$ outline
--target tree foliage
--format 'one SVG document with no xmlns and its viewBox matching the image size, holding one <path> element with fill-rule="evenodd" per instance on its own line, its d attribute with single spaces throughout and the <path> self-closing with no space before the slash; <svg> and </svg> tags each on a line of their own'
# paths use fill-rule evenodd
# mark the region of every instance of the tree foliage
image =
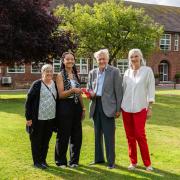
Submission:
<svg viewBox="0 0 180 180">
<path fill-rule="evenodd" d="M 35 61 L 42 61 L 46 59 L 49 54 L 54 56 L 61 55 L 65 51 L 69 49 L 74 49 L 76 46 L 72 40 L 71 33 L 63 30 L 57 32 L 57 28 L 60 22 L 54 16 L 49 13 L 48 8 L 49 4 L 49 0 L 1 0 L 0 3 L 0 61 L 4 63 L 22 62 Z"/>
<path fill-rule="evenodd" d="M 127 56 L 127 52 L 132 48 L 141 48 L 145 56 L 154 50 L 157 39 L 160 37 L 163 31 L 163 27 L 159 24 L 155 23 L 153 19 L 147 15 L 143 9 L 134 8 L 130 6 L 126 6 L 123 2 L 119 2 L 112 0 L 106 2 L 100 3 L 94 3 L 93 6 L 77 4 L 68 8 L 64 6 L 60 6 L 56 9 L 55 14 L 58 17 L 62 19 L 62 23 L 59 26 L 59 28 L 72 31 L 78 36 L 77 40 L 78 44 L 78 53 L 82 55 L 87 55 L 91 54 L 101 48 L 108 48 L 110 52 L 110 61 L 120 58 L 123 58 Z"/>
</svg>

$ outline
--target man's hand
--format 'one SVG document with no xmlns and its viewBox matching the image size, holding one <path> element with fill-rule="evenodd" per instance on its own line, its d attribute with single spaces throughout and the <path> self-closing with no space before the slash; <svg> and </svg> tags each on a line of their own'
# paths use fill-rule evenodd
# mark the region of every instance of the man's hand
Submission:
<svg viewBox="0 0 180 180">
<path fill-rule="evenodd" d="M 92 91 L 89 92 L 92 99 L 96 96 L 96 95 L 97 94 Z"/>
<path fill-rule="evenodd" d="M 115 118 L 119 118 L 120 116 L 120 112 L 116 112 Z"/>
</svg>

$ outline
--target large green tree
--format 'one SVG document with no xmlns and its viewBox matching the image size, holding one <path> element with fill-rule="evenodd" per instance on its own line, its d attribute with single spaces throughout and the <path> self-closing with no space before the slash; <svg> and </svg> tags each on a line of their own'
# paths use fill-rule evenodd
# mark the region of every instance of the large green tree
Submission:
<svg viewBox="0 0 180 180">
<path fill-rule="evenodd" d="M 143 9 L 134 8 L 130 6 L 126 6 L 123 2 L 119 1 L 110 0 L 102 3 L 96 3 L 92 6 L 86 5 L 76 4 L 70 7 L 60 6 L 55 10 L 55 15 L 64 21 L 59 26 L 60 30 L 61 29 L 69 30 L 73 32 L 77 35 L 78 49 L 78 53 L 81 55 L 92 55 L 96 51 L 101 48 L 108 48 L 110 52 L 110 63 L 114 60 L 119 58 L 126 57 L 129 49 L 134 48 L 141 48 L 145 56 L 154 50 L 157 39 L 160 37 L 163 31 L 163 27 L 159 24 L 155 23 L 153 19 L 147 15 Z"/>
</svg>

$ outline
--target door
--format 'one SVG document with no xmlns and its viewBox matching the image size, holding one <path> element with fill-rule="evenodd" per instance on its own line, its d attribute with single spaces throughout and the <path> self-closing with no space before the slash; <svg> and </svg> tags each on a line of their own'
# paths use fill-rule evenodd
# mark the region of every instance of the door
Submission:
<svg viewBox="0 0 180 180">
<path fill-rule="evenodd" d="M 161 62 L 159 67 L 160 81 L 164 82 L 168 81 L 169 77 L 168 79 L 169 66 L 167 62 Z"/>
</svg>

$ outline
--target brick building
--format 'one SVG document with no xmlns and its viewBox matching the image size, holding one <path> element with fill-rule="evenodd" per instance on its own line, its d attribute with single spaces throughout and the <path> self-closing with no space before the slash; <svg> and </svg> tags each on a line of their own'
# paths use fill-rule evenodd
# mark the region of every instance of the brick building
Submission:
<svg viewBox="0 0 180 180">
<path fill-rule="evenodd" d="M 158 5 L 144 4 L 140 3 L 126 2 L 127 5 L 131 5 L 134 7 L 142 7 L 145 9 L 146 13 L 150 15 L 154 20 L 164 26 L 165 32 L 157 44 L 160 50 L 153 53 L 148 57 L 144 57 L 147 61 L 147 65 L 151 66 L 155 74 L 160 74 L 160 81 L 163 83 L 168 83 L 173 81 L 175 74 L 180 74 L 180 43 L 179 39 L 180 31 L 180 7 L 174 7 Z M 42 64 L 37 65 L 33 63 L 19 66 L 14 65 L 13 67 L 9 67 L 1 65 L 0 68 L 0 78 L 1 82 L 0 85 L 0 89 L 28 88 L 31 83 L 36 79 L 40 78 L 40 68 Z M 77 64 L 81 78 L 82 83 L 87 81 L 88 73 L 90 69 L 96 66 L 95 62 L 93 62 L 88 59 L 83 58 L 79 58 Z M 120 70 L 122 75 L 127 68 L 128 64 L 127 59 L 121 59 L 117 61 L 117 66 Z M 60 59 L 54 59 L 53 62 L 54 72 L 55 74 L 59 72 L 60 64 Z M 51 6 L 55 7 L 59 3 L 69 3 L 69 1 L 62 1 L 54 1 Z M 73 1 L 74 3 L 79 1 Z"/>
</svg>

